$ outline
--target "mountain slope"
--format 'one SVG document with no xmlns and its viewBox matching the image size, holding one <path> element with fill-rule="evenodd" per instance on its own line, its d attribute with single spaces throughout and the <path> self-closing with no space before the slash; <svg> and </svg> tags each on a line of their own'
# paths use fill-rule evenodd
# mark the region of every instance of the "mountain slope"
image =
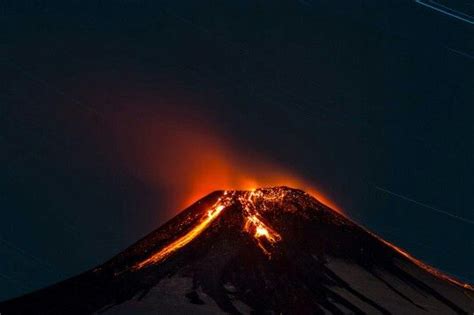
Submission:
<svg viewBox="0 0 474 315">
<path fill-rule="evenodd" d="M 395 314 L 406 313 L 469 314 L 474 311 L 474 295 L 471 287 L 447 276 L 426 265 L 389 243 L 379 238 L 302 191 L 284 187 L 276 187 L 251 191 L 221 191 L 210 194 L 179 214 L 163 226 L 98 268 L 34 293 L 0 304 L 0 314 L 86 314 L 95 313 L 116 314 L 195 313 L 199 314 L 222 313 L 281 313 L 285 314 L 344 313 L 370 313 Z"/>
</svg>

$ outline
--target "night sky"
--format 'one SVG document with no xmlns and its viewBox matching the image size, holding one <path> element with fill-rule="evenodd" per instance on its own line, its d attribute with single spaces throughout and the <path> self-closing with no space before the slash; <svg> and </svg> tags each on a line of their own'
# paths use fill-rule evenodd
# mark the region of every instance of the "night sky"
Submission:
<svg viewBox="0 0 474 315">
<path fill-rule="evenodd" d="M 0 300 L 26 293 L 92 268 L 126 248 L 179 212 L 196 186 L 205 193 L 233 184 L 239 173 L 258 178 L 282 171 L 308 183 L 340 207 L 348 216 L 430 264 L 465 281 L 474 282 L 474 87 L 474 25 L 428 8 L 413 1 L 215 1 L 136 1 L 98 1 L 86 6 L 81 0 L 55 5 L 50 1 L 1 1 L 0 12 Z"/>
</svg>

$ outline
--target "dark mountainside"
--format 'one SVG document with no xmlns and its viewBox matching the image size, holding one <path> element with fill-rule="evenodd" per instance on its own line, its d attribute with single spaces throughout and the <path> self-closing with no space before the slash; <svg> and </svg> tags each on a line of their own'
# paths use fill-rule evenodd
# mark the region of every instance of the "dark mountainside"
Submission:
<svg viewBox="0 0 474 315">
<path fill-rule="evenodd" d="M 474 310 L 474 296 L 472 288 L 442 274 L 418 261 L 394 246 L 384 241 L 302 191 L 284 187 L 276 187 L 251 191 L 220 191 L 211 193 L 123 252 L 97 268 L 42 290 L 0 304 L 0 314 L 87 314 L 94 313 L 117 314 L 195 313 L 200 314 L 216 313 L 323 314 L 363 313 L 402 314 L 428 313 L 445 314 L 471 314 Z"/>
</svg>

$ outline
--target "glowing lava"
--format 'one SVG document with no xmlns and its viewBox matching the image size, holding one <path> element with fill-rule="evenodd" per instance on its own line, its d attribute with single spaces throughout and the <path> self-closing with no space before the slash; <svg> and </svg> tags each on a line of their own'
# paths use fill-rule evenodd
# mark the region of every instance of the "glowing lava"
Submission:
<svg viewBox="0 0 474 315">
<path fill-rule="evenodd" d="M 466 289 L 474 290 L 474 287 L 469 284 L 460 281 L 454 278 L 447 275 L 435 268 L 425 263 L 414 257 L 410 254 L 404 250 L 389 242 L 385 240 L 371 232 L 366 230 L 369 233 L 386 245 L 390 247 L 410 261 L 419 267 L 423 269 L 433 275 L 439 278 Z"/>
<path fill-rule="evenodd" d="M 281 236 L 275 231 L 265 224 L 259 219 L 257 215 L 252 215 L 247 217 L 246 216 L 246 221 L 244 227 L 244 231 L 248 232 L 249 234 L 253 235 L 258 245 L 267 256 L 271 257 L 271 251 L 266 247 L 266 243 L 271 246 L 281 240 Z"/>
<path fill-rule="evenodd" d="M 258 209 L 268 210 L 274 203 L 282 202 L 286 192 L 282 189 L 275 189 L 270 193 L 265 193 L 261 190 L 254 190 L 242 193 L 238 198 L 234 198 L 236 193 L 235 191 L 226 191 L 205 213 L 198 224 L 185 234 L 169 244 L 148 258 L 135 265 L 133 269 L 139 269 L 163 261 L 176 251 L 188 244 L 198 236 L 212 224 L 227 207 L 236 202 L 240 203 L 244 220 L 243 231 L 248 233 L 253 236 L 257 244 L 268 257 L 271 257 L 270 247 L 282 239 L 280 235 L 272 228 L 268 224 L 264 223 Z"/>
<path fill-rule="evenodd" d="M 185 246 L 189 243 L 204 231 L 221 213 L 227 206 L 228 198 L 226 198 L 227 193 L 225 193 L 223 197 L 219 198 L 215 204 L 208 210 L 206 214 L 197 225 L 184 235 L 179 238 L 163 248 L 158 252 L 153 255 L 135 266 L 135 269 L 140 269 L 151 264 L 157 263 L 165 259 L 169 256 L 174 252 Z"/>
<path fill-rule="evenodd" d="M 272 228 L 263 222 L 259 210 L 266 210 L 273 205 L 270 203 L 281 203 L 285 195 L 285 191 L 281 189 L 276 189 L 271 192 L 264 193 L 262 190 L 253 190 L 245 193 L 239 197 L 239 201 L 242 206 L 245 223 L 243 229 L 246 232 L 254 236 L 257 244 L 268 257 L 271 257 L 270 247 L 282 239 L 280 235 Z"/>
</svg>

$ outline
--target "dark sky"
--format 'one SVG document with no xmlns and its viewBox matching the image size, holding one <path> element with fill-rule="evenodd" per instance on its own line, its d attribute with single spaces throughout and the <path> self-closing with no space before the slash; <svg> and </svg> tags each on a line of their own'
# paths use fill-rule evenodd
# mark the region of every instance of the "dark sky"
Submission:
<svg viewBox="0 0 474 315">
<path fill-rule="evenodd" d="M 474 56 L 473 25 L 411 1 L 215 1 L 98 1 L 86 6 L 80 0 L 52 6 L 51 1 L 3 2 L 0 6 L 0 206 L 0 300 L 30 291 L 82 272 L 106 260 L 151 231 L 180 210 L 170 208 L 171 188 L 188 172 L 211 169 L 212 163 L 193 163 L 191 159 L 212 147 L 213 140 L 204 147 L 190 140 L 193 154 L 180 153 L 170 140 L 150 145 L 154 138 L 172 139 L 190 126 L 213 134 L 239 157 L 263 157 L 308 180 L 338 204 L 350 217 L 429 263 L 466 281 L 474 282 L 474 161 Z M 170 179 L 150 180 L 150 159 L 165 168 Z M 176 166 L 168 160 L 179 153 Z"/>
</svg>

